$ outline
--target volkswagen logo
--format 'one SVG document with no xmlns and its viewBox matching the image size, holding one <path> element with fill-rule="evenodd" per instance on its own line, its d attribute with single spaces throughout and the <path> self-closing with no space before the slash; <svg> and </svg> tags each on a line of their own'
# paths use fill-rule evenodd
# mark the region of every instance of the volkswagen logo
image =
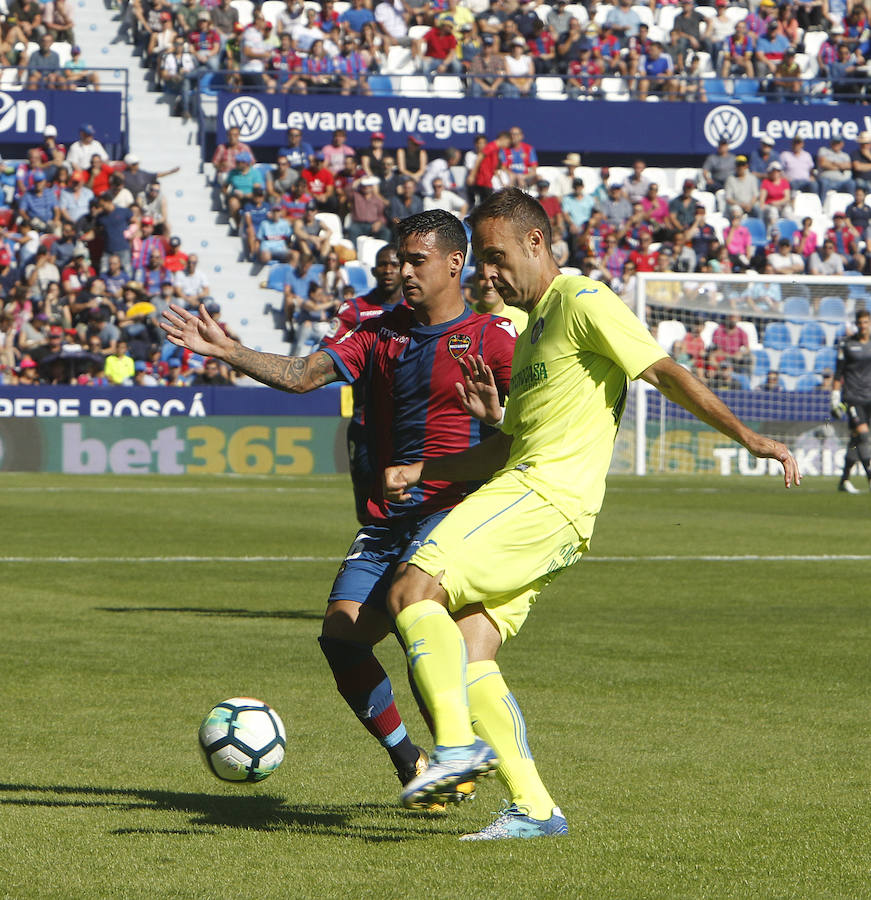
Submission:
<svg viewBox="0 0 871 900">
<path fill-rule="evenodd" d="M 245 141 L 255 141 L 264 134 L 267 128 L 268 120 L 267 110 L 259 100 L 243 96 L 233 99 L 225 108 L 223 114 L 223 122 L 225 129 L 236 127 L 240 129 L 240 140 Z"/>
<path fill-rule="evenodd" d="M 706 116 L 703 127 L 705 140 L 715 148 L 721 140 L 727 141 L 729 149 L 734 149 L 745 142 L 748 132 L 748 125 L 745 115 L 737 108 L 733 106 L 724 105 L 713 108 Z"/>
</svg>

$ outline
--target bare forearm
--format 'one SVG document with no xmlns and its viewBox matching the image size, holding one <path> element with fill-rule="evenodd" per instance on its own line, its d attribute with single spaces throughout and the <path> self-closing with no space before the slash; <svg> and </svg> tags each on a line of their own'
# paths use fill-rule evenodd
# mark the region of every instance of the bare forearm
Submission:
<svg viewBox="0 0 871 900">
<path fill-rule="evenodd" d="M 747 446 L 747 442 L 755 433 L 740 421 L 720 399 L 696 377 L 672 360 L 663 359 L 646 370 L 641 377 L 655 387 L 668 399 L 686 409 L 699 419 L 738 443 Z"/>
<path fill-rule="evenodd" d="M 255 351 L 234 341 L 223 356 L 224 361 L 234 368 L 271 387 L 293 393 L 305 393 L 337 380 L 337 375 L 333 361 L 329 355 L 321 351 L 304 358 L 292 357 Z"/>
<path fill-rule="evenodd" d="M 500 432 L 470 448 L 456 454 L 424 460 L 421 480 L 430 481 L 460 482 L 485 480 L 501 468 L 508 459 L 511 443 L 511 437 Z"/>
</svg>

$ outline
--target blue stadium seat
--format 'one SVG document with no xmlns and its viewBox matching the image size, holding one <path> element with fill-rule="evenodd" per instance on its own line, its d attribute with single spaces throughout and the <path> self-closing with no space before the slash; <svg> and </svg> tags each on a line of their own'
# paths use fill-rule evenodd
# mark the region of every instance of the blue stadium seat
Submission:
<svg viewBox="0 0 871 900">
<path fill-rule="evenodd" d="M 348 278 L 349 283 L 353 286 L 356 294 L 361 295 L 369 292 L 369 284 L 365 269 L 360 265 L 345 265 L 344 270 Z"/>
<path fill-rule="evenodd" d="M 729 103 L 733 101 L 733 94 L 726 89 L 726 83 L 723 79 L 717 78 L 705 79 L 704 84 L 708 102 L 714 102 L 719 103 L 724 102 Z"/>
<path fill-rule="evenodd" d="M 733 373 L 733 380 L 739 384 L 741 390 L 751 390 L 751 383 L 750 378 L 746 375 L 742 373 Z"/>
<path fill-rule="evenodd" d="M 783 352 L 780 359 L 779 370 L 782 375 L 798 376 L 807 373 L 807 365 L 805 357 L 802 351 L 797 347 L 788 347 Z"/>
<path fill-rule="evenodd" d="M 386 75 L 369 75 L 368 82 L 371 92 L 373 96 L 389 96 L 393 94 L 392 82 L 390 77 Z"/>
<path fill-rule="evenodd" d="M 822 380 L 819 374 L 813 373 L 808 373 L 799 377 L 797 381 L 794 390 L 801 392 L 810 392 L 816 389 Z"/>
<path fill-rule="evenodd" d="M 766 376 L 771 368 L 771 364 L 769 354 L 763 349 L 752 349 L 753 363 L 753 371 L 754 375 Z"/>
<path fill-rule="evenodd" d="M 286 263 L 270 266 L 267 278 L 267 288 L 271 290 L 282 291 L 292 270 L 292 266 Z"/>
<path fill-rule="evenodd" d="M 764 102 L 765 98 L 759 95 L 759 83 L 758 79 L 742 78 L 737 78 L 733 80 L 734 90 L 734 99 L 740 102 Z"/>
<path fill-rule="evenodd" d="M 832 324 L 839 324 L 845 321 L 846 317 L 846 305 L 843 299 L 833 296 L 828 296 L 821 299 L 818 311 L 818 316 L 821 321 Z"/>
<path fill-rule="evenodd" d="M 798 344 L 801 348 L 815 351 L 826 345 L 826 333 L 824 328 L 817 322 L 807 322 L 802 328 L 799 337 Z"/>
<path fill-rule="evenodd" d="M 784 350 L 791 345 L 791 336 L 788 328 L 786 324 L 782 322 L 771 322 L 766 326 L 763 338 L 763 346 L 775 350 Z"/>
<path fill-rule="evenodd" d="M 837 347 L 822 347 L 817 351 L 814 362 L 814 373 L 820 373 L 826 369 L 830 369 L 834 371 L 837 360 Z"/>
<path fill-rule="evenodd" d="M 760 219 L 753 217 L 747 217 L 743 223 L 747 228 L 750 234 L 754 247 L 759 248 L 764 248 L 767 244 L 767 233 L 765 223 Z"/>
<path fill-rule="evenodd" d="M 782 219 L 775 222 L 774 229 L 779 239 L 786 239 L 792 241 L 793 234 L 801 227 L 794 221 L 787 219 Z"/>
<path fill-rule="evenodd" d="M 793 321 L 809 318 L 811 313 L 810 302 L 804 297 L 793 296 L 786 299 L 784 303 L 783 312 L 786 318 Z"/>
</svg>

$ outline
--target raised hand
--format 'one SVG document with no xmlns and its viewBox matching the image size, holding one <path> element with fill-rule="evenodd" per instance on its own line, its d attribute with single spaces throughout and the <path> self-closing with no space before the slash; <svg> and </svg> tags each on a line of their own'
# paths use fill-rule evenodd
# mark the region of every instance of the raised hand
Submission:
<svg viewBox="0 0 871 900">
<path fill-rule="evenodd" d="M 504 417 L 494 377 L 491 369 L 484 361 L 482 355 L 458 359 L 464 376 L 463 381 L 455 384 L 462 405 L 469 414 L 491 426 L 499 425 Z"/>
<path fill-rule="evenodd" d="M 214 356 L 220 358 L 234 343 L 208 313 L 204 305 L 200 304 L 198 316 L 175 304 L 171 304 L 163 314 L 165 321 L 160 322 L 160 326 L 166 333 L 170 342 L 204 356 Z"/>
</svg>

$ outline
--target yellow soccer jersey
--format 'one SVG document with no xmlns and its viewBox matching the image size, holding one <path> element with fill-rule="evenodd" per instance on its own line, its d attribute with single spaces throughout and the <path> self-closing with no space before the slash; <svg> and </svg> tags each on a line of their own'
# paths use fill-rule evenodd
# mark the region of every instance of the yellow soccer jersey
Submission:
<svg viewBox="0 0 871 900">
<path fill-rule="evenodd" d="M 529 316 L 529 324 L 516 343 L 503 432 L 513 436 L 511 451 L 506 467 L 574 522 L 596 515 L 601 507 L 606 477 L 628 388 L 627 377 L 635 379 L 652 364 L 667 355 L 633 313 L 606 285 L 584 277 L 561 275 L 556 277 Z"/>
<path fill-rule="evenodd" d="M 507 304 L 503 304 L 503 308 L 497 313 L 490 313 L 507 319 L 513 323 L 518 334 L 521 334 L 527 326 L 529 315 L 526 311 L 518 307 L 514 307 Z M 473 309 L 479 313 L 486 314 L 490 311 L 476 304 Z"/>
</svg>

